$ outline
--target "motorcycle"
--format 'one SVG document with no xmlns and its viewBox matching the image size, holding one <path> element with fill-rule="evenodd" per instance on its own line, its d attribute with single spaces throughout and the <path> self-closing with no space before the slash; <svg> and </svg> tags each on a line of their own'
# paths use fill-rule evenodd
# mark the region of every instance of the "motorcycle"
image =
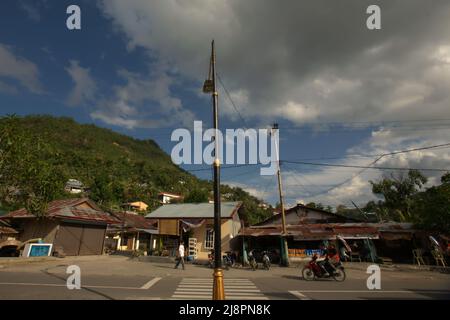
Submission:
<svg viewBox="0 0 450 320">
<path fill-rule="evenodd" d="M 262 259 L 263 265 L 263 267 L 267 270 L 269 270 L 271 265 L 270 259 L 268 255 L 268 253 L 269 252 L 265 251 L 264 250 Z"/>
<path fill-rule="evenodd" d="M 209 268 L 212 268 L 213 269 L 215 264 L 214 261 L 214 255 L 215 254 L 212 253 L 208 254 L 208 264 Z"/>
<path fill-rule="evenodd" d="M 231 254 L 231 252 L 226 252 L 226 255 L 223 255 L 222 260 L 223 258 L 223 265 L 226 269 L 227 270 L 231 267 L 233 267 L 235 263 Z"/>
<path fill-rule="evenodd" d="M 252 251 L 248 254 L 248 258 L 249 264 L 253 271 L 255 271 L 258 267 L 255 256 L 254 256 Z"/>
<path fill-rule="evenodd" d="M 318 256 L 314 255 L 311 260 L 302 270 L 302 275 L 305 280 L 309 281 L 313 280 L 317 278 L 332 278 L 340 283 L 346 279 L 346 274 L 343 266 L 340 261 L 328 262 L 333 266 L 328 266 L 327 270 L 325 270 L 327 265 L 326 263 L 322 266 L 317 262 Z"/>
</svg>

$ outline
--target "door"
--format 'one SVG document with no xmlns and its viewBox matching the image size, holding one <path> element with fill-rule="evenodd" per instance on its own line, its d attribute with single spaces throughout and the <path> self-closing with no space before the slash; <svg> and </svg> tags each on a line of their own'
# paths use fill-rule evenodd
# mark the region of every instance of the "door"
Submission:
<svg viewBox="0 0 450 320">
<path fill-rule="evenodd" d="M 105 229 L 103 226 L 85 225 L 83 227 L 83 232 L 80 245 L 79 255 L 101 255 L 102 253 L 103 245 L 105 237 Z"/>
<path fill-rule="evenodd" d="M 83 226 L 81 225 L 63 223 L 59 225 L 59 229 L 55 238 L 54 247 L 61 247 L 66 255 L 70 256 L 74 256 L 79 254 L 80 247 L 83 231 Z"/>
<path fill-rule="evenodd" d="M 54 246 L 57 247 L 59 246 L 63 248 L 64 253 L 69 256 L 84 255 L 101 255 L 102 253 L 105 236 L 105 226 L 87 225 L 68 223 L 61 223 L 55 239 Z"/>
</svg>

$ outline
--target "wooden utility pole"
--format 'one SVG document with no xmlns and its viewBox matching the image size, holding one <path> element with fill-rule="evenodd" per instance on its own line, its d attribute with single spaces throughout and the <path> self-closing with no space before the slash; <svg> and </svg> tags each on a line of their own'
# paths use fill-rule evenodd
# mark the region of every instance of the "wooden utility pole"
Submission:
<svg viewBox="0 0 450 320">
<path fill-rule="evenodd" d="M 280 239 L 281 247 L 281 266 L 289 266 L 288 250 L 287 245 L 286 237 L 287 233 L 286 228 L 285 212 L 283 192 L 282 185 L 281 173 L 281 169 L 279 157 L 279 148 L 276 139 L 275 142 L 275 152 L 276 154 L 278 167 L 277 174 L 278 181 L 279 197 L 281 209 L 282 225 L 282 234 Z M 272 128 L 272 136 L 274 130 L 278 130 L 278 124 L 274 124 Z"/>
</svg>

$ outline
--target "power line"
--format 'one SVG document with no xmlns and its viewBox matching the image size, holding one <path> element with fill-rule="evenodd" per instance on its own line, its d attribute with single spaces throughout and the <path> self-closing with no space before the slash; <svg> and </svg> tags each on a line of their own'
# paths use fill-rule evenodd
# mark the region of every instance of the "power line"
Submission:
<svg viewBox="0 0 450 320">
<path fill-rule="evenodd" d="M 241 113 L 239 111 L 230 94 L 224 84 L 219 74 L 217 72 L 217 77 L 226 94 L 232 105 L 234 109 L 239 116 L 241 120 L 244 124 L 244 129 L 246 129 L 249 127 L 246 121 L 243 117 Z"/>
<path fill-rule="evenodd" d="M 370 164 L 366 166 L 350 165 L 337 164 L 321 163 L 310 162 L 296 161 L 282 161 L 282 162 L 294 164 L 299 164 L 317 166 L 337 167 L 350 168 L 374 169 L 381 170 L 411 170 L 430 171 L 445 172 L 450 171 L 450 168 L 446 169 L 436 168 L 422 168 L 400 167 L 376 167 L 372 165 L 383 157 L 380 157 L 374 161 Z"/>
</svg>

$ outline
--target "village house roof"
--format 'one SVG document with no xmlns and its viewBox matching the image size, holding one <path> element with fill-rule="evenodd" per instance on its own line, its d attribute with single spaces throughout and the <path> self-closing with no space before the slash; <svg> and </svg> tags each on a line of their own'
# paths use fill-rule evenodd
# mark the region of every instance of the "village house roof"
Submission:
<svg viewBox="0 0 450 320">
<path fill-rule="evenodd" d="M 10 227 L 2 226 L 0 224 L 0 235 L 5 234 L 5 235 L 18 234 L 18 233 L 19 232 L 14 229 Z"/>
<path fill-rule="evenodd" d="M 301 240 L 327 240 L 336 239 L 336 236 L 340 236 L 344 238 L 371 238 L 375 239 L 379 237 L 378 229 L 373 226 L 365 225 L 350 225 L 343 223 L 345 224 L 319 224 L 297 225 L 290 225 L 286 226 L 287 236 L 292 236 L 296 239 Z M 239 235 L 256 237 L 263 236 L 278 236 L 282 234 L 282 227 L 279 225 L 269 225 L 265 226 L 254 226 L 240 230 Z"/>
<path fill-rule="evenodd" d="M 106 223 L 112 223 L 110 224 L 121 223 L 118 219 L 103 211 L 91 200 L 87 198 L 77 198 L 73 199 L 57 200 L 49 203 L 45 216 L 49 218 L 56 218 L 80 221 L 86 221 Z M 30 213 L 24 208 L 10 212 L 0 217 L 1 219 L 37 218 L 32 214 Z"/>
<path fill-rule="evenodd" d="M 390 222 L 386 223 L 336 223 L 318 224 L 286 225 L 287 236 L 292 236 L 296 239 L 301 240 L 330 240 L 334 239 L 338 236 L 348 239 L 355 238 L 370 238 L 375 239 L 382 238 L 388 240 L 395 240 L 404 239 L 409 240 L 416 231 L 411 223 L 405 223 Z M 252 226 L 241 230 L 239 235 L 244 236 L 251 236 L 255 237 L 264 236 L 280 236 L 282 233 L 282 227 L 278 224 L 258 226 Z"/>
<path fill-rule="evenodd" d="M 113 214 L 116 218 L 120 220 L 120 225 L 128 230 L 126 231 L 152 230 L 157 230 L 156 223 L 157 225 L 157 220 L 151 219 L 146 219 L 144 216 L 137 214 L 122 212 L 114 212 Z M 119 227 L 117 224 L 115 227 Z"/>
<path fill-rule="evenodd" d="M 170 197 L 178 198 L 182 198 L 184 196 L 177 194 L 164 192 L 160 192 L 159 194 L 158 192 L 158 195 L 162 195 Z"/>
<path fill-rule="evenodd" d="M 165 205 L 160 207 L 154 211 L 146 215 L 146 218 L 156 219 L 165 218 L 174 218 L 178 219 L 185 218 L 214 218 L 214 204 L 208 203 L 184 203 L 182 204 L 171 204 Z M 239 209 L 242 203 L 240 202 L 221 202 L 221 218 L 231 218 Z"/>
<path fill-rule="evenodd" d="M 353 217 L 349 217 L 339 214 L 335 213 L 325 210 L 316 208 L 308 207 L 302 204 L 298 204 L 290 208 L 285 209 L 285 215 L 291 215 L 295 214 L 298 209 L 301 209 L 307 211 L 319 212 L 319 213 L 333 217 L 343 222 L 344 220 L 350 222 L 363 222 L 365 219 L 357 219 Z M 274 212 L 278 214 L 273 215 L 265 220 L 254 225 L 254 226 L 269 225 L 274 222 L 280 219 L 281 210 L 275 208 Z M 299 216 L 298 219 L 298 224 L 304 223 L 304 218 Z"/>
</svg>

